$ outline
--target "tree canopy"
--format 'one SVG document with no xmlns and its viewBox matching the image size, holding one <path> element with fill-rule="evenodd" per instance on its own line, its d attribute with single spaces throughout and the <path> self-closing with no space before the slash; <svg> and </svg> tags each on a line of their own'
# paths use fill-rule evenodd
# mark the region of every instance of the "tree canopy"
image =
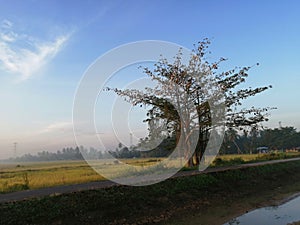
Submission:
<svg viewBox="0 0 300 225">
<path fill-rule="evenodd" d="M 150 109 L 147 114 L 148 117 L 146 121 L 149 125 L 149 141 L 156 138 L 158 132 L 166 136 L 175 136 L 176 143 L 179 148 L 184 148 L 183 152 L 190 166 L 199 165 L 201 159 L 203 155 L 214 126 L 212 122 L 212 104 L 218 104 L 224 96 L 225 113 L 224 123 L 228 129 L 242 130 L 253 129 L 257 127 L 261 122 L 268 120 L 268 112 L 271 108 L 242 108 L 242 100 L 248 98 L 264 91 L 272 86 L 265 86 L 253 88 L 239 88 L 239 85 L 245 82 L 250 70 L 253 66 L 239 67 L 226 71 L 220 71 L 220 64 L 228 60 L 222 57 L 217 62 L 211 62 L 208 60 L 210 55 L 209 46 L 211 44 L 210 40 L 206 38 L 195 45 L 188 63 L 184 64 L 181 49 L 174 58 L 174 62 L 170 62 L 163 57 L 155 64 L 153 70 L 147 67 L 143 68 L 143 72 L 155 82 L 156 86 L 153 88 L 148 87 L 143 90 L 133 89 L 127 89 L 123 90 L 115 88 L 108 88 L 108 90 L 112 90 L 118 95 L 124 97 L 124 99 L 134 105 L 149 105 Z M 197 135 L 197 143 L 192 143 L 192 139 L 195 134 Z M 189 149 L 194 144 L 195 152 Z"/>
</svg>

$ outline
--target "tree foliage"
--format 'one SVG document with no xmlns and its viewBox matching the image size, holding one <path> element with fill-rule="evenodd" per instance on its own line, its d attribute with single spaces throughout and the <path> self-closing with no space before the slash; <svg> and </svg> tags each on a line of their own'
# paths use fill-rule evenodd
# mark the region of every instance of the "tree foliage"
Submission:
<svg viewBox="0 0 300 225">
<path fill-rule="evenodd" d="M 147 114 L 148 118 L 147 121 L 150 126 L 161 124 L 165 124 L 165 131 L 159 130 L 171 136 L 175 136 L 177 145 L 183 136 L 185 142 L 189 142 L 189 137 L 197 127 L 198 131 L 198 141 L 196 145 L 196 149 L 192 156 L 187 154 L 185 156 L 190 158 L 189 165 L 199 164 L 206 147 L 212 129 L 211 106 L 208 101 L 218 102 L 221 98 L 220 93 L 225 97 L 226 114 L 225 119 L 226 126 L 231 129 L 246 129 L 257 127 L 260 122 L 267 121 L 268 113 L 269 108 L 257 108 L 253 107 L 246 109 L 241 109 L 242 100 L 248 98 L 264 91 L 272 86 L 265 86 L 254 88 L 239 88 L 239 85 L 245 82 L 251 66 L 243 67 L 239 67 L 226 71 L 219 71 L 220 64 L 228 59 L 222 58 L 215 62 L 209 62 L 208 57 L 210 53 L 208 49 L 211 43 L 209 39 L 204 39 L 195 45 L 188 63 L 184 64 L 181 49 L 174 58 L 174 63 L 162 58 L 154 65 L 154 69 L 143 68 L 143 72 L 155 82 L 156 86 L 153 88 L 148 87 L 143 90 L 133 89 L 128 89 L 122 90 L 115 88 L 108 88 L 108 90 L 112 90 L 118 95 L 124 97 L 124 99 L 134 105 L 147 105 L 152 107 Z M 153 139 L 151 136 L 156 129 L 150 129 L 149 134 L 149 140 Z M 196 108 L 196 113 L 190 110 L 194 107 Z M 221 91 L 213 89 L 217 86 Z M 182 119 L 183 115 L 186 115 L 186 119 Z M 164 122 L 153 122 L 158 120 Z"/>
<path fill-rule="evenodd" d="M 300 150 L 300 132 L 297 132 L 294 127 L 281 127 L 281 128 L 253 130 L 253 132 L 243 133 L 239 133 L 228 130 L 225 135 L 224 141 L 220 153 L 225 154 L 238 154 L 240 153 L 245 154 L 254 153 L 258 153 L 257 147 L 268 147 L 269 150 L 291 150 L 295 149 L 296 150 Z"/>
</svg>

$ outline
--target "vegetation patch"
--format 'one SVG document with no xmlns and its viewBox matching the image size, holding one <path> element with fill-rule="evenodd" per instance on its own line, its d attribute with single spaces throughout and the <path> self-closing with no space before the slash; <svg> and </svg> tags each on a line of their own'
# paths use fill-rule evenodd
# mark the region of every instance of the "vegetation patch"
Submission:
<svg viewBox="0 0 300 225">
<path fill-rule="evenodd" d="M 134 223 L 141 224 L 158 223 L 176 217 L 179 211 L 187 213 L 195 209 L 206 210 L 210 207 L 222 204 L 229 204 L 235 200 L 241 200 L 247 197 L 270 192 L 270 190 L 285 186 L 292 185 L 299 181 L 300 175 L 300 161 L 289 162 L 215 173 L 176 178 L 170 179 L 154 185 L 142 187 L 118 186 L 103 189 L 87 191 L 16 202 L 6 203 L 0 205 L 0 224 L 85 224 L 130 224 Z"/>
<path fill-rule="evenodd" d="M 2 165 L 0 169 L 0 193 L 14 192 L 22 190 L 35 189 L 62 185 L 75 184 L 103 180 L 105 179 L 95 171 L 84 161 L 60 161 L 56 162 L 42 162 Z M 265 154 L 245 154 L 225 155 L 217 156 L 209 167 L 231 166 L 247 163 L 257 162 L 280 159 L 285 159 L 295 157 L 299 157 L 300 153 L 269 153 Z M 123 162 L 131 165 L 142 166 L 140 167 L 154 165 L 164 158 L 144 158 L 142 159 L 122 159 Z M 183 171 L 196 170 L 197 166 L 192 167 L 186 167 L 182 168 Z M 114 167 L 115 166 L 117 171 L 117 165 L 113 165 L 111 171 L 112 175 L 115 172 Z"/>
</svg>

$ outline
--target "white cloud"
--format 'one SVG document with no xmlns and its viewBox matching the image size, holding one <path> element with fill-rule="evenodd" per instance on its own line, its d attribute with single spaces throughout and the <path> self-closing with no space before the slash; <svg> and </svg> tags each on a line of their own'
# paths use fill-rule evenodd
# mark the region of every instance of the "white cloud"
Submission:
<svg viewBox="0 0 300 225">
<path fill-rule="evenodd" d="M 12 30 L 13 24 L 9 21 L 2 21 L 2 29 L 0 29 L 0 62 L 3 69 L 9 72 L 21 75 L 20 80 L 26 80 L 35 74 L 61 51 L 62 48 L 67 41 L 71 35 L 63 35 L 58 37 L 51 41 L 39 41 L 34 37 L 24 34 L 17 33 Z"/>
<path fill-rule="evenodd" d="M 17 34 L 13 32 L 9 32 L 11 33 L 0 33 L 0 39 L 4 41 L 5 42 L 14 42 L 17 38 Z"/>
<path fill-rule="evenodd" d="M 73 132 L 73 123 L 71 122 L 57 122 L 50 124 L 43 129 L 40 133 L 54 133 L 61 132 L 66 133 Z"/>
</svg>

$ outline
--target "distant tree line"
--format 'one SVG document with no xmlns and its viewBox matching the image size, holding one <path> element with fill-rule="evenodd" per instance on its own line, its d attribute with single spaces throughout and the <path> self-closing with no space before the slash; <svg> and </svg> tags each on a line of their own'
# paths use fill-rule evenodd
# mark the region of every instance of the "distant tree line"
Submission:
<svg viewBox="0 0 300 225">
<path fill-rule="evenodd" d="M 222 147 L 220 150 L 220 154 L 228 154 L 251 153 L 258 153 L 257 147 L 268 147 L 269 150 L 277 150 L 281 151 L 292 150 L 300 150 L 300 133 L 293 127 L 279 127 L 281 128 L 268 129 L 264 129 L 258 130 L 254 129 L 247 132 L 243 132 L 239 134 L 236 130 L 228 130 L 225 134 L 225 136 Z"/>
<path fill-rule="evenodd" d="M 176 146 L 176 141 L 175 137 L 167 137 L 160 143 L 154 148 L 146 151 L 147 147 L 151 146 L 152 144 L 153 143 L 149 144 L 150 141 L 148 137 L 144 138 L 146 139 L 140 139 L 139 143 L 135 146 L 133 146 L 129 148 L 125 146 L 124 146 L 120 143 L 116 149 L 117 150 L 109 152 L 116 158 L 141 158 L 162 157 L 167 157 L 173 150 Z"/>
<path fill-rule="evenodd" d="M 155 148 L 151 150 L 147 151 L 143 151 L 142 146 L 146 147 L 149 140 L 150 139 L 146 137 L 145 139 L 140 139 L 140 142 L 135 146 L 129 147 L 129 148 L 120 143 L 119 143 L 117 148 L 115 150 L 106 152 L 100 151 L 92 147 L 88 150 L 82 146 L 64 148 L 55 152 L 43 151 L 33 154 L 28 153 L 21 156 L 7 159 L 0 161 L 5 162 L 36 162 L 43 161 L 76 160 L 93 159 L 93 160 L 109 158 L 111 155 L 116 158 L 138 158 L 161 157 L 166 157 L 171 153 L 175 146 L 175 138 L 169 137 L 165 139 Z"/>
<path fill-rule="evenodd" d="M 97 159 L 101 159 L 108 158 L 109 154 L 117 158 L 138 158 L 161 157 L 168 157 L 176 146 L 176 138 L 171 136 L 172 137 L 166 137 L 158 146 L 151 150 L 147 151 L 143 151 L 143 147 L 147 147 L 148 142 L 150 142 L 149 138 L 141 139 L 137 145 L 129 147 L 125 146 L 120 143 L 114 151 L 103 152 L 91 147 L 89 150 L 82 146 L 73 148 L 74 147 L 64 148 L 56 152 L 42 151 L 35 154 L 26 154 L 20 157 L 10 158 L 6 160 L 2 160 L 0 161 L 15 162 L 26 162 L 49 161 L 70 160 Z M 269 148 L 269 150 L 278 150 L 282 151 L 289 150 L 295 150 L 300 151 L 300 133 L 293 127 L 283 127 L 279 128 L 258 130 L 254 129 L 247 132 L 244 131 L 240 133 L 232 129 L 228 129 L 225 134 L 224 140 L 220 150 L 220 154 L 245 154 L 258 153 L 257 148 L 264 146 Z"/>
<path fill-rule="evenodd" d="M 82 146 L 78 147 L 78 146 L 74 148 L 73 147 L 63 148 L 63 149 L 56 152 L 43 151 L 39 152 L 36 154 L 31 154 L 29 153 L 18 157 L 12 158 L 10 158 L 6 160 L 1 160 L 3 161 L 16 162 L 30 162 L 45 161 L 49 161 L 70 160 L 82 160 L 84 159 L 82 153 L 83 153 L 86 158 L 94 159 L 98 159 L 105 158 L 108 153 L 99 151 L 96 149 L 91 147 L 89 150 L 85 148 Z"/>
<path fill-rule="evenodd" d="M 233 129 L 229 129 L 225 132 L 225 136 L 220 150 L 220 154 L 252 154 L 258 153 L 257 148 L 262 147 L 267 147 L 271 151 L 277 150 L 281 151 L 292 150 L 300 151 L 300 132 L 297 132 L 296 128 L 292 127 L 279 127 L 281 128 L 267 129 L 259 129 L 261 130 L 253 129 L 246 131 L 244 130 L 239 133 L 238 131 Z M 147 142 L 149 142 L 149 138 L 141 139 L 138 145 L 131 148 L 129 148 L 120 144 L 116 150 L 110 153 L 115 156 L 113 157 L 120 158 L 136 158 L 159 157 L 164 157 L 168 156 L 172 152 L 176 145 L 176 137 L 167 137 L 155 148 L 149 151 L 141 151 L 141 146 L 147 146 Z"/>
</svg>

